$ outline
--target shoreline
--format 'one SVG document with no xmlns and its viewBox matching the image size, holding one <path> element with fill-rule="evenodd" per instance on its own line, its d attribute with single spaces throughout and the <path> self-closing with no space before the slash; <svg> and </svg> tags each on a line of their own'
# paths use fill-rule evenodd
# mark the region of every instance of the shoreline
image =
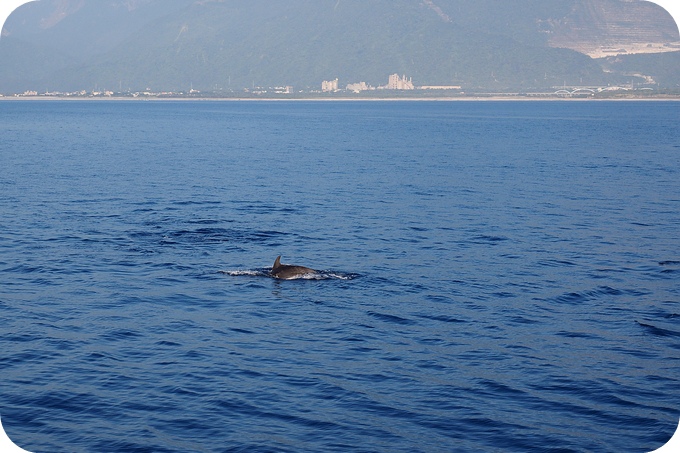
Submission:
<svg viewBox="0 0 680 453">
<path fill-rule="evenodd" d="M 603 102 L 680 102 L 680 95 L 665 95 L 645 97 L 641 96 L 603 97 L 590 97 L 534 96 L 504 95 L 477 96 L 405 97 L 324 97 L 320 96 L 300 97 L 278 97 L 274 96 L 266 97 L 166 97 L 146 96 L 142 97 L 114 96 L 24 96 L 14 96 L 0 96 L 0 102 L 27 101 L 31 102 L 42 101 L 89 101 L 117 102 L 128 101 L 132 102 L 149 101 L 169 102 L 173 101 L 182 102 L 196 101 L 201 102 L 328 102 L 485 102 L 489 101 L 524 102 L 584 102 L 588 101 Z"/>
</svg>

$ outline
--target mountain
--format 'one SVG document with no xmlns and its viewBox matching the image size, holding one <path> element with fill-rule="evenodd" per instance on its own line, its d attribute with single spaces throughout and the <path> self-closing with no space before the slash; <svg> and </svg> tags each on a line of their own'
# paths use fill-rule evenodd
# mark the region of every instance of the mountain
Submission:
<svg viewBox="0 0 680 453">
<path fill-rule="evenodd" d="M 0 92 L 91 90 L 95 89 L 126 90 L 241 90 L 258 86 L 292 86 L 302 90 L 319 89 L 323 80 L 339 79 L 341 88 L 347 83 L 364 81 L 373 86 L 386 84 L 388 74 L 397 73 L 412 77 L 415 85 L 459 85 L 468 90 L 512 91 L 548 89 L 560 85 L 603 85 L 623 83 L 632 80 L 672 88 L 680 87 L 679 36 L 672 18 L 660 8 L 648 2 L 625 0 L 156 0 L 43 0 L 23 6 L 8 19 L 0 40 Z M 674 52 L 630 55 L 636 52 Z"/>
<path fill-rule="evenodd" d="M 674 50 L 680 50 L 680 42 L 678 42 L 678 28 L 671 16 L 667 14 L 657 5 L 646 1 L 618 0 L 582 0 L 575 3 L 568 15 L 550 25 L 551 32 L 549 42 L 550 46 L 569 48 L 596 58 L 622 54 L 630 54 L 663 53 Z"/>
</svg>

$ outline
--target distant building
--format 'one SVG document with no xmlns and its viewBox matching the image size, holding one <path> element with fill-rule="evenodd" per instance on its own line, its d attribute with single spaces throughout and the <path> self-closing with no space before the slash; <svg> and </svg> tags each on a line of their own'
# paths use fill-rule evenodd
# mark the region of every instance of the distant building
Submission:
<svg viewBox="0 0 680 453">
<path fill-rule="evenodd" d="M 346 91 L 351 91 L 357 93 L 364 91 L 373 90 L 374 88 L 369 85 L 365 82 L 361 82 L 357 83 L 348 84 L 346 87 Z"/>
<path fill-rule="evenodd" d="M 338 85 L 339 81 L 336 77 L 336 79 L 332 81 L 323 81 L 322 84 L 322 91 L 325 92 L 333 92 L 338 91 Z"/>
<path fill-rule="evenodd" d="M 389 80 L 386 89 L 393 90 L 414 90 L 415 88 L 410 77 L 408 80 L 404 74 L 401 78 L 398 74 L 394 74 L 389 76 Z"/>
</svg>

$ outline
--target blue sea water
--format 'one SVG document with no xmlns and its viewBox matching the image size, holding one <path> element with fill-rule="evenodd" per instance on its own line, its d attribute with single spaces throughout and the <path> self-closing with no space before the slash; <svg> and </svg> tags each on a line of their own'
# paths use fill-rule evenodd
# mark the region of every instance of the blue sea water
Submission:
<svg viewBox="0 0 680 453">
<path fill-rule="evenodd" d="M 469 451 L 644 452 L 658 448 L 672 436 L 680 416 L 680 106 L 679 102 L 4 102 L 0 102 L 0 413 L 4 428 L 16 444 L 32 452 L 465 452 Z M 266 276 L 277 255 L 284 261 L 319 269 L 318 278 L 282 281 Z"/>
</svg>

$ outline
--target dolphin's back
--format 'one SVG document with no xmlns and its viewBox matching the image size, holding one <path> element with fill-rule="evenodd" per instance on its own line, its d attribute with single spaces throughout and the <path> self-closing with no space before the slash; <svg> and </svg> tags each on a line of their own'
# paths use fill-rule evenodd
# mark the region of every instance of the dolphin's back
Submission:
<svg viewBox="0 0 680 453">
<path fill-rule="evenodd" d="M 316 273 L 317 271 L 303 266 L 287 265 L 281 265 L 280 260 L 281 256 L 278 256 L 273 266 L 271 271 L 271 275 L 276 278 L 281 279 L 287 280 L 292 279 L 299 278 L 303 276 Z"/>
</svg>

